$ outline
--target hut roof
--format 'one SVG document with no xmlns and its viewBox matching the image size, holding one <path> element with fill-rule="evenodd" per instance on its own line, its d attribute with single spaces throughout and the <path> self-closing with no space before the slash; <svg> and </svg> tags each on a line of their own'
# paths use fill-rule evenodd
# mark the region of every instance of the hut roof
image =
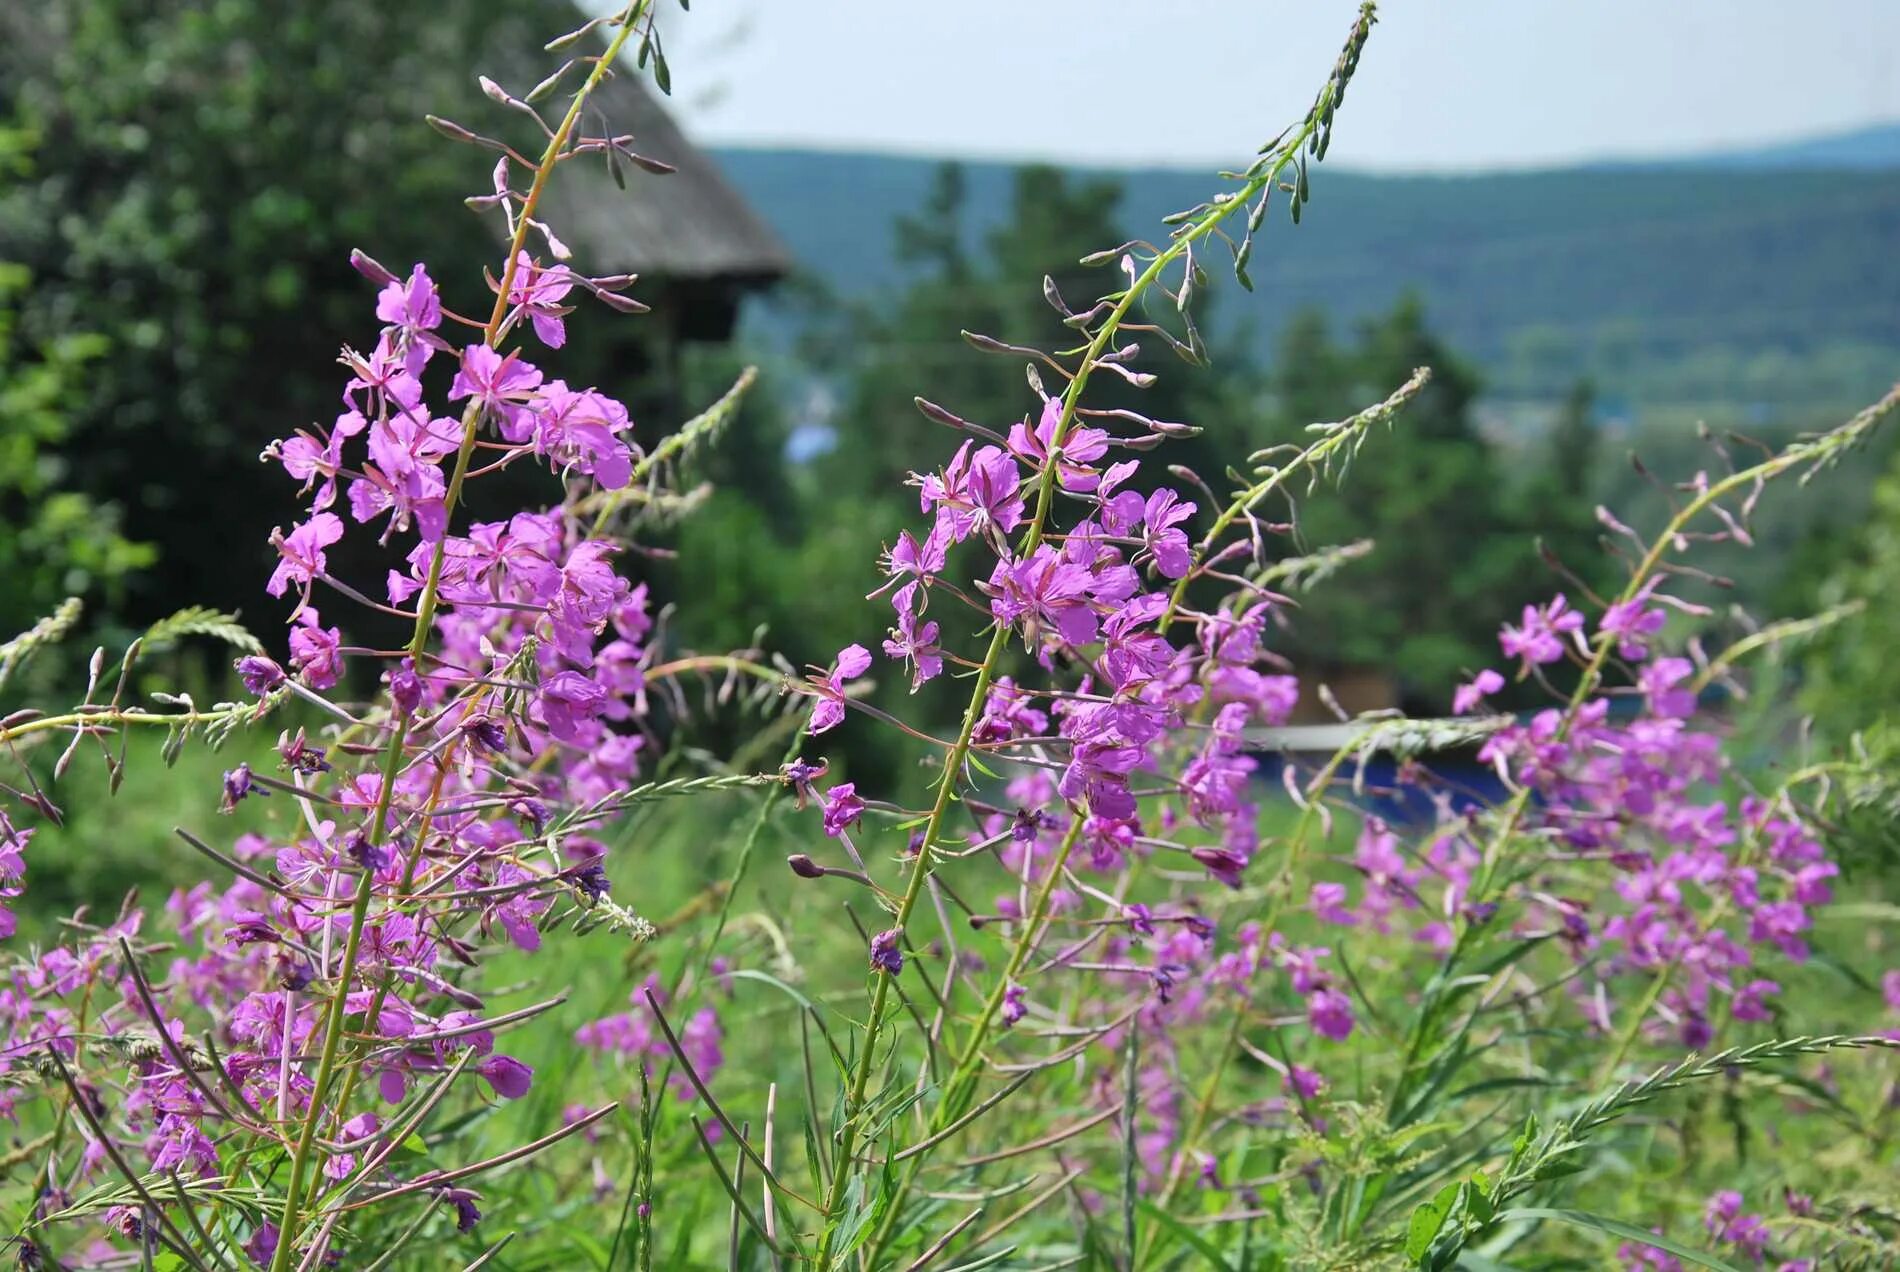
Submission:
<svg viewBox="0 0 1900 1272">
<path fill-rule="evenodd" d="M 619 188 L 600 156 L 583 156 L 563 165 L 561 179 L 550 183 L 545 199 L 548 217 L 589 270 L 628 272 L 675 280 L 721 280 L 760 287 L 781 277 L 791 269 L 791 255 L 705 153 L 692 145 L 631 67 L 599 86 L 584 117 L 588 132 L 598 135 L 604 128 L 616 135 L 631 134 L 634 151 L 672 166 L 676 171 L 657 175 L 623 163 L 626 190 Z"/>
</svg>

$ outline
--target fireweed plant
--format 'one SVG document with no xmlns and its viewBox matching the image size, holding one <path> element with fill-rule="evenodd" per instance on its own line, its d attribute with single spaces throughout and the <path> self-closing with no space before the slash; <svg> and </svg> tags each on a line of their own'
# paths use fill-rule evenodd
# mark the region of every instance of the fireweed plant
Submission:
<svg viewBox="0 0 1900 1272">
<path fill-rule="evenodd" d="M 448 1267 L 444 1236 L 472 1232 L 496 1266 L 1049 1267 L 1525 1266 L 1565 1248 L 1638 1268 L 1888 1261 L 1894 1214 L 1876 1201 L 1717 1191 L 1691 1216 L 1568 1210 L 1565 1192 L 1615 1169 L 1592 1153 L 1640 1111 L 1767 1076 L 1845 1110 L 1847 1097 L 1791 1068 L 1805 1055 L 1886 1046 L 1873 996 L 1854 1034 L 1771 1036 L 1834 884 L 1825 829 L 1844 765 L 1821 761 L 1752 782 L 1696 710 L 1753 655 L 1831 619 L 1753 631 L 1713 656 L 1687 553 L 1698 541 L 1741 540 L 1767 483 L 1829 466 L 1878 426 L 1894 395 L 1834 431 L 1693 478 L 1649 537 L 1602 513 L 1606 544 L 1628 564 L 1620 593 L 1554 595 L 1501 626 L 1498 663 L 1456 687 L 1453 719 L 1359 718 L 1324 764 L 1259 773 L 1300 692 L 1272 641 L 1309 587 L 1364 549 L 1299 547 L 1296 499 L 1337 478 L 1430 384 L 1424 368 L 1379 404 L 1209 480 L 1161 460 L 1190 426 L 1090 404 L 1096 377 L 1150 384 L 1138 341 L 1202 360 L 1192 304 L 1222 250 L 1239 280 L 1274 204 L 1298 221 L 1374 20 L 1367 5 L 1309 113 L 1167 234 L 1092 256 L 1114 281 L 1083 305 L 1043 288 L 1073 341 L 1050 351 L 967 338 L 1028 366 L 1025 418 L 993 428 L 919 397 L 923 415 L 965 435 L 942 465 L 912 474 L 920 515 L 877 564 L 890 622 L 803 677 L 759 654 L 672 655 L 629 565 L 639 529 L 685 510 L 674 464 L 714 435 L 753 377 L 649 451 L 620 402 L 543 370 L 584 301 L 637 313 L 630 277 L 585 275 L 537 213 L 545 186 L 570 159 L 655 170 L 630 137 L 595 131 L 588 95 L 632 50 L 665 86 L 665 61 L 645 0 L 548 45 L 607 38 L 520 97 L 484 79 L 497 106 L 539 126 L 539 156 L 445 120 L 438 131 L 496 155 L 491 189 L 469 202 L 506 231 L 485 315 L 457 312 L 423 264 L 399 274 L 359 254 L 380 329 L 366 351 L 345 349 L 341 412 L 265 451 L 305 498 L 267 585 L 290 619 L 279 657 L 225 616 L 187 609 L 92 675 L 80 706 L 0 721 L 17 773 L 0 826 L 0 1112 L 20 1128 L 0 1167 L 29 1184 L 8 1236 L 21 1267 Z M 59 820 L 56 784 L 80 750 L 97 749 L 116 789 L 133 731 L 163 730 L 166 756 L 297 711 L 270 764 L 227 771 L 222 803 L 288 802 L 297 830 L 273 839 L 180 831 L 226 878 L 104 920 L 77 915 L 50 948 L 19 949 L 7 901 L 23 891 L 36 819 Z M 788 877 L 845 898 L 867 995 L 800 989 L 799 933 L 709 894 L 705 939 L 657 929 L 609 882 L 609 830 L 654 800 L 758 788 L 734 844 L 734 886 L 770 833 L 796 836 Z M 679 938 L 673 973 L 629 980 L 626 1010 L 586 1022 L 561 1045 L 596 1058 L 608 1094 L 592 1105 L 552 1092 L 560 1116 L 501 1152 L 455 1160 L 467 1127 L 545 1083 L 509 1040 L 546 1025 L 562 994 L 512 1007 L 494 965 L 602 927 L 648 952 Z M 685 722 L 688 679 L 795 708 L 759 729 L 779 768 L 752 761 L 656 781 L 642 768 Z M 235 643 L 246 702 L 127 701 L 140 652 L 193 635 Z M 896 727 L 935 752 L 926 782 L 877 797 L 827 771 L 827 733 Z M 741 985 L 796 1005 L 775 1063 L 802 1076 L 755 1091 L 723 1063 Z M 969 686 L 955 734 L 938 738 L 869 706 L 858 688 L 878 672 Z M 487 522 L 458 517 L 469 481 L 532 465 L 559 475 L 562 501 Z M 566 1256 L 504 1251 L 512 1232 L 548 1230 L 509 1189 L 531 1171 L 566 1179 Z M 1398 756 L 1396 786 L 1430 812 L 1390 825 L 1358 803 L 1374 755 Z M 412 623 L 403 648 L 352 646 L 328 615 L 350 605 Z M 1475 746 L 1504 793 L 1488 800 L 1432 773 L 1431 754 Z M 389 546 L 384 580 L 338 579 L 326 554 L 348 535 Z M 71 605 L 0 650 L 0 678 L 76 622 Z M 1547 690 L 1553 705 L 1520 718 L 1486 709 L 1512 678 Z M 717 951 L 742 920 L 766 935 L 757 967 Z M 347 700 L 352 665 L 381 677 L 375 702 Z"/>
</svg>

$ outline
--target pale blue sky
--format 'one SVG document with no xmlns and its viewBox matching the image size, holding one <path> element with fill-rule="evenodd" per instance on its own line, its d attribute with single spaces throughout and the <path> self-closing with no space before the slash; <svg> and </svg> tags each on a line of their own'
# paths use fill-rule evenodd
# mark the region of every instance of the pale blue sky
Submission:
<svg viewBox="0 0 1900 1272">
<path fill-rule="evenodd" d="M 1329 65 L 1357 6 L 1350 0 L 695 0 L 691 13 L 666 16 L 676 107 L 694 138 L 709 144 L 789 145 L 1135 164 L 1229 162 L 1300 113 Z M 1342 121 L 1331 159 L 1361 168 L 1455 170 L 1663 154 L 1790 139 L 1900 118 L 1900 0 L 1389 0 Z M 1104 127 L 1102 105 L 1128 100 Z"/>
</svg>

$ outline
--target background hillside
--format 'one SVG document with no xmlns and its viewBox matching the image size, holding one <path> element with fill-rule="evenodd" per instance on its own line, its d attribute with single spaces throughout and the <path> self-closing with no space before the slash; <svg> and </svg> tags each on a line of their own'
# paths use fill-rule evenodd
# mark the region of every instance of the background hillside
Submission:
<svg viewBox="0 0 1900 1272">
<path fill-rule="evenodd" d="M 1298 227 L 1279 221 L 1277 242 L 1258 251 L 1251 272 L 1265 299 L 1245 305 L 1245 340 L 1264 357 L 1292 314 L 1310 306 L 1345 324 L 1385 311 L 1408 290 L 1424 298 L 1434 329 L 1480 368 L 1492 404 L 1553 402 L 1582 375 L 1599 385 L 1601 411 L 1735 404 L 1761 412 L 1790 407 L 1829 409 L 1862 400 L 1891 382 L 1900 333 L 1900 126 L 1787 145 L 1659 162 L 1601 164 L 1564 170 L 1458 176 L 1379 176 L 1330 171 L 1315 176 L 1315 196 L 1323 211 Z M 843 296 L 863 299 L 904 283 L 890 226 L 925 202 L 938 162 L 931 159 L 815 151 L 728 149 L 717 154 L 728 176 L 774 225 L 800 261 Z M 1066 169 L 1071 178 L 1109 176 L 1124 188 L 1118 219 L 1130 227 L 1149 227 L 1203 196 L 1207 176 L 1189 171 Z M 1010 216 L 1013 165 L 965 163 L 964 229 L 973 243 Z"/>
</svg>

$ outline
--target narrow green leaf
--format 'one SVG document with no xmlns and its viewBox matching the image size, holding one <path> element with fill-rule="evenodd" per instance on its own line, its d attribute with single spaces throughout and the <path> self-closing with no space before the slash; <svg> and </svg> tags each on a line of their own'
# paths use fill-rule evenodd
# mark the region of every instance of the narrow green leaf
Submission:
<svg viewBox="0 0 1900 1272">
<path fill-rule="evenodd" d="M 1608 1235 L 1652 1246 L 1698 1266 L 1713 1269 L 1717 1272 L 1741 1272 L 1741 1270 L 1709 1253 L 1684 1245 L 1665 1236 L 1610 1218 L 1583 1211 L 1539 1208 L 1512 1209 L 1498 1216 L 1498 1223 L 1547 1220 L 1598 1231 Z"/>
<path fill-rule="evenodd" d="M 1185 1242 L 1207 1261 L 1207 1266 L 1229 1272 L 1235 1271 L 1219 1250 L 1204 1237 L 1183 1225 L 1171 1215 L 1156 1206 L 1144 1197 L 1137 1200 L 1139 1208 L 1170 1234 Z"/>
</svg>

